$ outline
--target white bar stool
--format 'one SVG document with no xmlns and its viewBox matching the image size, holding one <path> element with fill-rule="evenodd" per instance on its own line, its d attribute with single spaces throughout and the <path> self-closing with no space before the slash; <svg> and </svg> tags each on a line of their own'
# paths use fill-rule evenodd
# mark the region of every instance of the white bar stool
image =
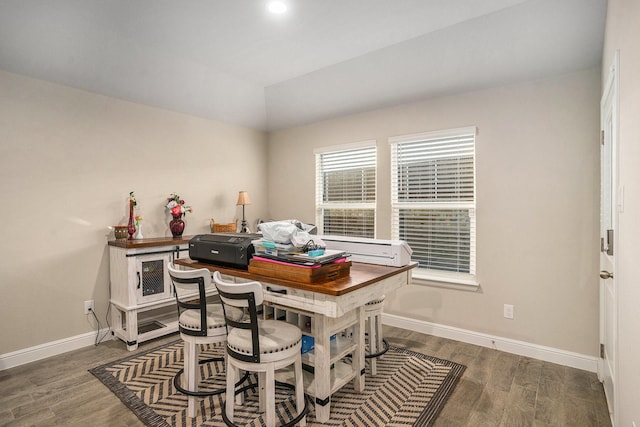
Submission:
<svg viewBox="0 0 640 427">
<path fill-rule="evenodd" d="M 365 358 L 369 361 L 371 375 L 376 375 L 377 371 L 376 361 L 378 357 L 382 356 L 388 349 L 388 345 L 383 338 L 382 327 L 382 315 L 385 296 L 366 303 L 364 308 L 365 316 L 365 330 L 367 334 Z"/>
<path fill-rule="evenodd" d="M 184 342 L 184 367 L 178 371 L 174 378 L 174 387 L 182 393 L 188 396 L 187 417 L 195 417 L 197 413 L 196 402 L 197 398 L 225 393 L 225 388 L 218 389 L 211 391 L 198 391 L 200 372 L 199 365 L 216 361 L 224 361 L 224 358 L 216 357 L 199 361 L 199 345 L 225 342 L 227 333 L 223 309 L 220 303 L 207 304 L 206 298 L 208 293 L 216 292 L 215 287 L 211 282 L 211 272 L 206 269 L 178 270 L 171 262 L 168 266 L 169 274 L 173 284 L 178 308 L 178 325 L 181 337 Z M 241 318 L 243 314 L 242 309 L 231 312 L 236 318 Z M 181 377 L 184 372 L 186 384 L 182 384 Z M 247 374 L 240 382 L 248 378 Z"/>
<path fill-rule="evenodd" d="M 281 426 L 306 425 L 306 414 L 308 410 L 308 402 L 304 395 L 301 355 L 302 332 L 297 326 L 283 321 L 258 319 L 257 307 L 263 303 L 263 290 L 260 282 L 232 283 L 223 281 L 220 273 L 216 271 L 213 276 L 224 310 L 228 332 L 227 337 L 227 393 L 225 407 L 222 414 L 223 419 L 228 426 L 233 426 L 235 400 L 234 395 L 235 377 L 239 375 L 239 371 L 258 372 L 260 410 L 265 410 L 265 422 L 267 427 L 275 427 L 275 371 L 293 365 L 295 376 L 295 404 L 298 414 L 291 420 Z M 249 314 L 240 320 L 228 314 L 233 310 L 246 309 Z"/>
</svg>

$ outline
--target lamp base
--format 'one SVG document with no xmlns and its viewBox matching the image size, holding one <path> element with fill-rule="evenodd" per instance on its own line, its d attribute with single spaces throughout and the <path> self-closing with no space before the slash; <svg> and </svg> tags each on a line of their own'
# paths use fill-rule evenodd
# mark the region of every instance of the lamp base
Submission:
<svg viewBox="0 0 640 427">
<path fill-rule="evenodd" d="M 242 217 L 241 228 L 240 233 L 249 233 L 249 231 L 247 226 L 247 222 L 245 216 L 245 206 L 243 203 L 242 208 Z"/>
</svg>

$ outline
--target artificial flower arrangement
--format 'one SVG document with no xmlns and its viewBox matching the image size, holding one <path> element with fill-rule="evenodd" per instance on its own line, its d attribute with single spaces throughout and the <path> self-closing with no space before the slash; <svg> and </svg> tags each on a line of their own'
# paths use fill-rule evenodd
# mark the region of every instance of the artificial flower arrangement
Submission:
<svg viewBox="0 0 640 427">
<path fill-rule="evenodd" d="M 140 226 L 140 222 L 144 219 L 139 215 L 136 215 L 135 218 L 135 226 L 138 227 Z"/>
<path fill-rule="evenodd" d="M 186 206 L 184 200 L 179 197 L 176 193 L 171 193 L 167 200 L 167 204 L 166 207 L 174 218 L 179 218 L 187 212 L 192 212 L 192 206 Z"/>
<path fill-rule="evenodd" d="M 129 193 L 129 199 L 131 203 L 134 207 L 137 205 L 137 202 L 133 191 Z"/>
</svg>

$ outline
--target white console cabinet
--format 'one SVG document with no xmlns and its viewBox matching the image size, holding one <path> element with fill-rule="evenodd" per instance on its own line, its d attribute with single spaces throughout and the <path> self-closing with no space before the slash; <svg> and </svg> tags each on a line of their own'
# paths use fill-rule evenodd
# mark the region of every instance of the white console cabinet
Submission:
<svg viewBox="0 0 640 427">
<path fill-rule="evenodd" d="M 177 331 L 177 311 L 173 288 L 167 270 L 168 263 L 178 258 L 188 258 L 188 237 L 174 238 L 169 237 L 134 240 L 119 239 L 108 242 L 110 255 L 110 284 L 111 326 L 114 335 L 125 342 L 129 351 L 137 349 L 139 343 Z"/>
</svg>

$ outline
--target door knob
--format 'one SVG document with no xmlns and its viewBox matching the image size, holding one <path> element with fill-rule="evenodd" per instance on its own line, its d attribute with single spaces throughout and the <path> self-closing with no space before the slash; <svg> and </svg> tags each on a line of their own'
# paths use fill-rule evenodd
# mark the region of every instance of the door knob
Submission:
<svg viewBox="0 0 640 427">
<path fill-rule="evenodd" d="M 606 271 L 602 270 L 604 271 L 600 271 L 600 278 L 605 279 L 609 279 L 614 277 L 613 274 L 613 273 Z"/>
</svg>

